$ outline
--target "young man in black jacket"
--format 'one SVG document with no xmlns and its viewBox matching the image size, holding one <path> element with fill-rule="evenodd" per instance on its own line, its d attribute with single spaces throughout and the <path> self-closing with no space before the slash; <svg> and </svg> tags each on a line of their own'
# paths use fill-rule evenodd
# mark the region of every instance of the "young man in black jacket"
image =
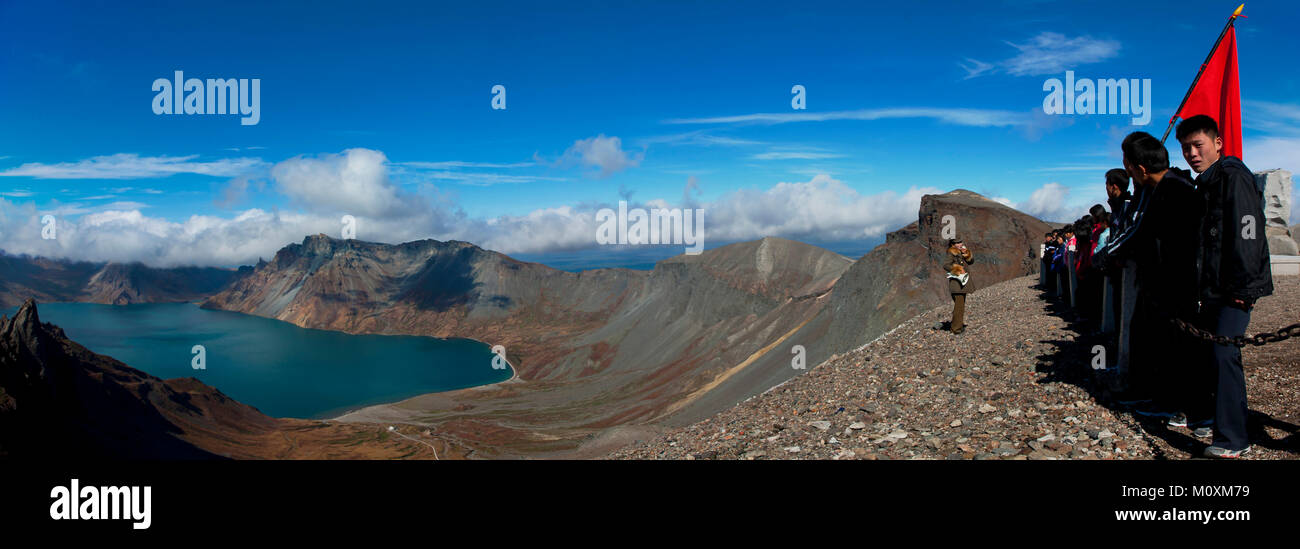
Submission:
<svg viewBox="0 0 1300 549">
<path fill-rule="evenodd" d="M 1171 318 L 1194 319 L 1197 309 L 1196 258 L 1198 249 L 1196 235 L 1200 225 L 1201 205 L 1189 172 L 1169 167 L 1167 150 L 1159 140 L 1144 132 L 1136 132 L 1125 139 L 1123 145 L 1124 165 L 1143 197 L 1142 209 L 1113 249 L 1122 258 L 1135 260 L 1137 265 L 1138 304 L 1134 312 L 1129 390 L 1123 401 L 1154 400 L 1151 405 L 1139 410 L 1143 415 L 1169 417 L 1180 410 L 1195 416 L 1210 414 L 1192 398 L 1196 387 L 1204 388 L 1204 383 L 1189 370 L 1197 356 L 1188 352 L 1196 341 L 1178 331 Z"/>
<path fill-rule="evenodd" d="M 1208 116 L 1198 115 L 1183 120 L 1177 128 L 1176 135 L 1188 164 L 1199 173 L 1196 182 L 1205 207 L 1203 221 L 1199 229 L 1200 249 L 1197 255 L 1201 306 L 1197 326 L 1220 336 L 1234 337 L 1243 336 L 1250 320 L 1250 311 L 1257 299 L 1272 294 L 1273 289 L 1267 240 L 1264 235 L 1263 194 L 1250 170 L 1235 156 L 1222 156 L 1222 142 L 1216 122 Z M 1220 345 L 1206 342 L 1202 352 L 1217 378 L 1214 396 L 1214 440 L 1204 453 L 1207 457 L 1234 458 L 1249 450 L 1247 430 L 1247 397 L 1240 349 L 1233 345 Z"/>
<path fill-rule="evenodd" d="M 1110 213 L 1114 230 L 1113 235 L 1117 235 L 1127 225 L 1127 210 L 1132 198 L 1129 192 L 1130 177 L 1125 169 L 1114 168 L 1105 173 L 1105 187 L 1108 198 L 1107 202 L 1110 208 Z"/>
</svg>

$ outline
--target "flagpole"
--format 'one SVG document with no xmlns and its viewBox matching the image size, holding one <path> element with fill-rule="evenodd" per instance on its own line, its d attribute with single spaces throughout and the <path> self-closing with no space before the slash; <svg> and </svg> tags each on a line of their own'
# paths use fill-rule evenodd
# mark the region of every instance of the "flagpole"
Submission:
<svg viewBox="0 0 1300 549">
<path fill-rule="evenodd" d="M 1240 15 L 1244 8 L 1244 2 L 1234 12 L 1230 17 L 1201 66 L 1196 76 L 1187 91 L 1171 119 L 1168 126 L 1161 139 L 1163 145 L 1172 129 L 1173 129 L 1179 113 L 1195 88 L 1206 67 L 1213 56 L 1219 45 L 1229 28 L 1233 26 L 1235 19 Z"/>
</svg>

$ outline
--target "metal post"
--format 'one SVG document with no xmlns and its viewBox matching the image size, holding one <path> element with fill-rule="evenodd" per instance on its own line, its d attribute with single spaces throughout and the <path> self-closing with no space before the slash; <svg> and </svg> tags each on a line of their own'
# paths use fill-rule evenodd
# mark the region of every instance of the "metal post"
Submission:
<svg viewBox="0 0 1300 549">
<path fill-rule="evenodd" d="M 1122 379 L 1126 379 L 1129 364 L 1130 350 L 1131 323 L 1136 304 L 1137 294 L 1139 290 L 1136 283 L 1136 267 L 1132 259 L 1124 262 L 1121 278 L 1120 296 L 1121 314 L 1119 321 L 1117 372 Z"/>
<path fill-rule="evenodd" d="M 1112 286 L 1112 277 L 1106 275 L 1103 279 L 1101 301 L 1101 331 L 1104 333 L 1111 333 L 1115 331 L 1114 298 L 1114 290 Z"/>
</svg>

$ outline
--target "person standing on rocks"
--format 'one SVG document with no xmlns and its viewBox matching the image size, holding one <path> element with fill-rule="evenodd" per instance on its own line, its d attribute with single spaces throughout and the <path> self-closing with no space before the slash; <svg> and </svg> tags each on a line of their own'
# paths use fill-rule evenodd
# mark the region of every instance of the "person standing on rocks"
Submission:
<svg viewBox="0 0 1300 549">
<path fill-rule="evenodd" d="M 1144 132 L 1136 132 L 1125 139 L 1122 149 L 1125 167 L 1147 198 L 1145 210 L 1133 227 L 1126 250 L 1137 263 L 1138 303 L 1133 321 L 1142 345 L 1133 347 L 1130 388 L 1152 403 L 1137 410 L 1138 414 L 1154 417 L 1171 417 L 1180 412 L 1203 420 L 1207 414 L 1196 394 L 1199 376 L 1195 354 L 1188 351 L 1195 348 L 1196 341 L 1172 325 L 1171 319 L 1192 319 L 1197 312 L 1197 231 L 1201 221 L 1202 203 L 1188 172 L 1169 166 L 1167 149 L 1159 140 Z"/>
<path fill-rule="evenodd" d="M 956 334 L 962 334 L 965 328 L 964 321 L 965 298 L 968 292 L 969 274 L 966 268 L 973 263 L 973 255 L 960 239 L 950 239 L 946 258 L 943 267 L 947 273 L 949 290 L 954 302 L 953 316 L 950 325 L 951 333 Z"/>
<path fill-rule="evenodd" d="M 1263 196 L 1252 173 L 1241 160 L 1233 156 L 1222 156 L 1222 142 L 1216 121 L 1209 116 L 1197 115 L 1183 120 L 1177 127 L 1176 135 L 1189 166 L 1199 173 L 1196 183 L 1205 206 L 1205 214 L 1199 229 L 1200 247 L 1197 259 L 1200 268 L 1199 295 L 1202 305 L 1196 322 L 1197 326 L 1218 336 L 1237 337 L 1245 334 L 1255 300 L 1273 293 L 1269 249 L 1261 231 L 1257 234 L 1247 228 L 1264 225 Z M 1196 392 L 1197 396 L 1213 394 L 1213 442 L 1204 452 L 1208 458 L 1237 458 L 1250 449 L 1247 431 L 1247 396 L 1240 347 L 1206 342 L 1201 353 L 1207 386 Z M 1169 424 L 1186 426 L 1189 419 L 1175 417 Z"/>
</svg>

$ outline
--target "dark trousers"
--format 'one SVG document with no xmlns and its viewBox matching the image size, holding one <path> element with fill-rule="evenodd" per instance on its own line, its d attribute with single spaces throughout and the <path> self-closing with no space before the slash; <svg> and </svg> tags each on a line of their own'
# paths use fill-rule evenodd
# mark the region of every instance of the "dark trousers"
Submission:
<svg viewBox="0 0 1300 549">
<path fill-rule="evenodd" d="M 1130 393 L 1134 398 L 1147 399 L 1154 397 L 1156 386 L 1156 377 L 1155 364 L 1157 359 L 1154 355 L 1158 348 L 1155 341 L 1157 334 L 1155 323 L 1158 319 L 1153 318 L 1152 309 L 1148 304 L 1149 300 L 1144 293 L 1139 293 L 1133 312 L 1129 334 L 1130 361 L 1126 382 Z"/>
<path fill-rule="evenodd" d="M 1211 382 L 1210 371 L 1198 351 L 1201 347 L 1197 340 L 1183 332 L 1170 322 L 1171 313 L 1192 322 L 1196 318 L 1191 306 L 1183 307 L 1181 312 L 1172 312 L 1169 307 L 1160 305 L 1149 293 L 1141 293 L 1135 308 L 1130 343 L 1130 357 L 1129 386 L 1133 393 L 1152 400 L 1158 408 L 1171 412 L 1184 412 L 1192 422 L 1212 418 L 1210 403 L 1211 394 L 1207 389 Z"/>
<path fill-rule="evenodd" d="M 1246 386 L 1240 349 L 1233 345 L 1222 345 L 1204 342 L 1202 359 L 1216 376 L 1214 400 L 1215 445 L 1237 451 L 1248 446 L 1247 421 L 1248 408 Z M 1218 304 L 1206 304 L 1200 316 L 1200 327 L 1219 336 L 1236 337 L 1244 335 L 1250 321 L 1250 312 Z"/>
<path fill-rule="evenodd" d="M 954 301 L 953 317 L 951 322 L 950 327 L 953 332 L 957 332 L 964 329 L 964 311 L 966 294 L 951 294 Z"/>
</svg>

